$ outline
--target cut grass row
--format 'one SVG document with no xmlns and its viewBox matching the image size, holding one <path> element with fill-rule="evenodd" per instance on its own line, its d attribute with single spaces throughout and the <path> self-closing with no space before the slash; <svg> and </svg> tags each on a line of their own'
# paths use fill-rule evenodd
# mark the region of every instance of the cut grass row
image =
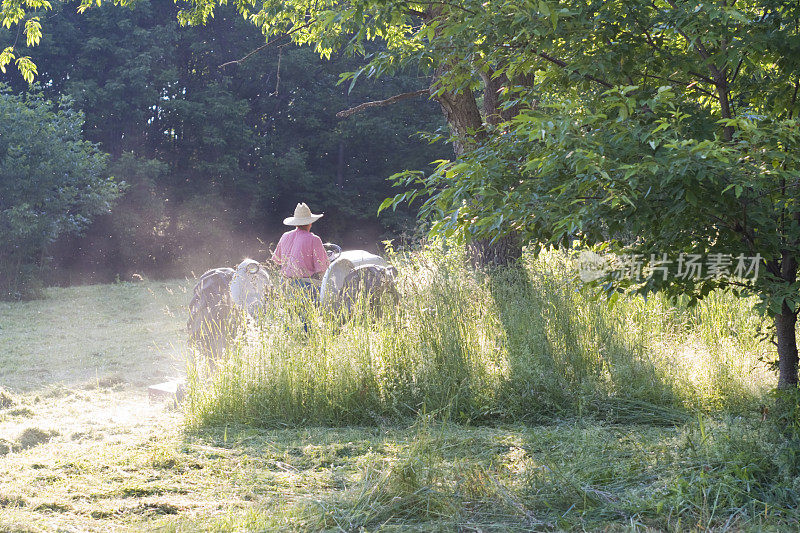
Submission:
<svg viewBox="0 0 800 533">
<path fill-rule="evenodd" d="M 610 425 L 588 421 L 536 426 L 477 427 L 435 422 L 426 416 L 410 427 L 261 429 L 224 427 L 188 433 L 164 428 L 159 436 L 117 444 L 100 443 L 68 447 L 48 457 L 23 452 L 15 464 L 2 463 L 3 484 L 0 526 L 14 532 L 70 526 L 88 530 L 157 528 L 166 531 L 261 531 L 454 530 L 513 531 L 653 529 L 667 531 L 792 529 L 798 526 L 799 483 L 786 462 L 773 452 L 770 426 L 759 422 L 695 420 L 679 428 Z"/>
</svg>

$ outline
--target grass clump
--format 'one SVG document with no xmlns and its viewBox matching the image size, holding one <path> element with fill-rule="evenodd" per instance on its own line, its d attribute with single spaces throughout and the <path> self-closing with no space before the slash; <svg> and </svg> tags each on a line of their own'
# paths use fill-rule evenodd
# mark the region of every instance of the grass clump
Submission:
<svg viewBox="0 0 800 533">
<path fill-rule="evenodd" d="M 0 457 L 8 454 L 15 450 L 15 446 L 13 442 L 8 441 L 4 439 L 0 439 Z"/>
<path fill-rule="evenodd" d="M 759 427 L 709 420 L 700 418 L 682 431 L 672 451 L 674 466 L 665 494 L 657 503 L 654 515 L 665 503 L 678 515 L 692 516 L 692 521 L 685 524 L 701 529 L 709 529 L 724 522 L 757 524 L 771 516 L 787 520 L 796 524 L 798 519 L 797 509 L 800 502 L 800 489 L 798 463 L 789 460 L 779 451 L 788 445 L 781 435 L 774 431 L 774 426 L 766 425 Z"/>
<path fill-rule="evenodd" d="M 48 430 L 43 430 L 36 427 L 32 427 L 24 430 L 16 439 L 16 444 L 19 449 L 27 449 L 49 442 L 53 437 L 58 435 L 58 431 Z"/>
<path fill-rule="evenodd" d="M 686 421 L 693 410 L 743 412 L 757 405 L 774 377 L 757 359 L 769 349 L 755 335 L 762 318 L 753 311 L 752 302 L 726 293 L 713 294 L 694 309 L 661 296 L 621 298 L 613 307 L 581 291 L 568 255 L 554 251 L 527 257 L 520 268 L 485 272 L 471 270 L 458 251 L 431 248 L 392 258 L 401 273 L 397 284 L 402 296 L 398 308 L 377 318 L 363 311 L 347 321 L 316 307 L 303 307 L 276 294 L 259 320 L 241 321 L 238 335 L 212 374 L 200 360 L 189 366 L 188 419 L 193 426 L 234 422 L 262 426 L 286 424 L 375 424 L 435 412 L 462 423 L 497 421 L 537 423 L 569 417 L 589 416 L 617 423 L 650 423 L 670 425 Z M 305 334 L 297 319 L 302 314 L 311 327 Z"/>
<path fill-rule="evenodd" d="M 16 404 L 16 400 L 14 396 L 4 388 L 0 387 L 0 409 L 6 409 L 11 407 Z"/>
<path fill-rule="evenodd" d="M 15 417 L 20 417 L 27 418 L 32 417 L 36 414 L 33 410 L 28 407 L 16 407 L 18 408 L 11 409 L 7 411 L 8 416 Z"/>
</svg>

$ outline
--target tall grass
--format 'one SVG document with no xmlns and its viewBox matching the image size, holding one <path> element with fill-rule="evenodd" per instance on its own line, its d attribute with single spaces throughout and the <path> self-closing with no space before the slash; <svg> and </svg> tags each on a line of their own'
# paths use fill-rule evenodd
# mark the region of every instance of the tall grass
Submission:
<svg viewBox="0 0 800 533">
<path fill-rule="evenodd" d="M 402 297 L 399 306 L 377 318 L 362 309 L 348 320 L 319 308 L 276 294 L 260 318 L 240 321 L 239 333 L 212 373 L 201 358 L 189 364 L 188 420 L 193 426 L 233 422 L 263 426 L 313 424 L 373 424 L 432 412 L 458 422 L 516 421 L 537 422 L 573 416 L 591 416 L 616 422 L 672 424 L 689 418 L 693 411 L 742 411 L 757 405 L 776 378 L 758 359 L 770 350 L 755 334 L 762 317 L 753 311 L 752 301 L 717 292 L 693 308 L 660 296 L 620 298 L 613 307 L 580 289 L 569 255 L 555 250 L 526 258 L 520 268 L 485 272 L 471 270 L 459 250 L 432 247 L 391 257 L 400 272 L 398 283 Z M 310 324 L 307 333 L 302 330 L 300 315 Z"/>
</svg>

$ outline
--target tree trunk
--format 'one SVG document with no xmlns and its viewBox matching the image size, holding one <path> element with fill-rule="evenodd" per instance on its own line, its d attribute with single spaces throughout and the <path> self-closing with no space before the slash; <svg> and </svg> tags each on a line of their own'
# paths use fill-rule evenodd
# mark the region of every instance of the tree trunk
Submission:
<svg viewBox="0 0 800 533">
<path fill-rule="evenodd" d="M 337 185 L 339 189 L 343 189 L 344 184 L 345 152 L 344 143 L 340 138 L 338 148 L 337 173 Z"/>
<path fill-rule="evenodd" d="M 483 123 L 473 91 L 466 89 L 459 92 L 443 91 L 435 97 L 441 107 L 450 130 L 454 138 L 453 144 L 455 156 L 459 156 L 471 148 L 475 140 L 484 136 Z M 435 91 L 435 86 L 440 76 L 441 70 L 435 78 L 431 91 Z"/>
<path fill-rule="evenodd" d="M 797 313 L 784 301 L 782 305 L 781 314 L 775 316 L 774 321 L 776 329 L 778 355 L 779 359 L 779 374 L 778 389 L 789 389 L 796 388 L 798 384 L 798 352 L 796 334 Z M 794 284 L 797 279 L 798 264 L 796 259 L 790 252 L 784 252 L 779 267 L 779 276 L 788 284 Z"/>
<path fill-rule="evenodd" d="M 483 94 L 483 112 L 485 121 L 489 124 L 495 126 L 507 118 L 503 116 L 500 106 L 500 97 L 499 93 L 503 86 L 507 84 L 509 79 L 503 74 L 493 78 L 493 71 L 481 71 L 480 74 L 485 87 Z"/>
<path fill-rule="evenodd" d="M 486 135 L 482 118 L 473 91 L 467 87 L 454 91 L 440 85 L 441 81 L 453 67 L 454 61 L 443 61 L 435 68 L 430 88 L 430 92 L 440 105 L 454 140 L 453 145 L 455 156 L 459 156 L 474 146 L 476 140 Z M 435 3 L 430 3 L 423 18 L 427 24 L 442 16 L 443 6 Z M 438 36 L 443 26 L 439 26 L 435 31 Z"/>
<path fill-rule="evenodd" d="M 460 92 L 444 91 L 437 97 L 454 138 L 454 152 L 456 157 L 471 149 L 478 142 L 486 137 L 487 132 L 484 126 L 484 118 L 487 124 L 496 125 L 509 118 L 501 111 L 498 92 L 508 80 L 503 76 L 492 78 L 490 73 L 481 72 L 481 76 L 485 84 L 483 108 L 484 116 L 482 116 L 473 92 L 469 89 Z M 475 240 L 468 247 L 469 254 L 475 267 L 509 266 L 521 257 L 522 245 L 517 235 L 508 235 L 492 242 L 489 238 Z M 441 68 L 437 71 L 431 91 L 435 95 L 436 83 L 445 70 Z"/>
<path fill-rule="evenodd" d="M 450 65 L 443 63 L 436 69 L 431 86 L 431 93 L 440 104 L 453 137 L 454 154 L 457 157 L 472 149 L 488 135 L 484 124 L 495 126 L 510 118 L 509 113 L 518 113 L 519 109 L 501 110 L 499 90 L 510 80 L 504 75 L 493 77 L 492 68 L 477 68 L 485 87 L 483 93 L 483 117 L 479 108 L 473 91 L 467 87 L 457 92 L 448 90 L 438 91 L 439 80 L 449 71 Z M 489 238 L 476 240 L 469 245 L 468 250 L 474 265 L 479 267 L 496 266 L 509 266 L 521 257 L 522 245 L 518 236 L 511 234 L 493 241 Z M 433 19 L 438 13 L 440 8 L 432 8 L 428 11 Z M 533 83 L 532 76 L 523 80 Z"/>
<path fill-rule="evenodd" d="M 796 337 L 796 328 L 797 316 L 784 302 L 782 312 L 774 317 L 774 321 L 777 335 L 777 348 L 779 360 L 779 372 L 778 389 L 789 389 L 796 388 L 798 384 L 798 351 Z"/>
<path fill-rule="evenodd" d="M 488 239 L 477 239 L 468 245 L 469 256 L 474 266 L 479 268 L 488 267 L 512 266 L 522 255 L 522 244 L 519 238 L 516 234 L 510 234 L 498 239 L 493 243 Z"/>
<path fill-rule="evenodd" d="M 508 121 L 518 115 L 521 110 L 521 105 L 519 101 L 514 105 L 505 108 L 501 107 L 500 92 L 504 87 L 517 86 L 533 87 L 535 79 L 533 74 L 519 75 L 510 81 L 504 73 L 495 77 L 495 71 L 490 69 L 482 69 L 479 73 L 484 84 L 483 99 L 483 113 L 485 122 L 494 126 L 504 121 Z"/>
</svg>

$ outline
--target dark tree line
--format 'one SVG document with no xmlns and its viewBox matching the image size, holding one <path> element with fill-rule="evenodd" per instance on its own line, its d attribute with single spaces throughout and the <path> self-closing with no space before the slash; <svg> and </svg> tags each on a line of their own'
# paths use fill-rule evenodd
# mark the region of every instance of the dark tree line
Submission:
<svg viewBox="0 0 800 533">
<path fill-rule="evenodd" d="M 421 98 L 338 120 L 335 113 L 356 104 L 426 87 L 427 81 L 412 72 L 372 83 L 359 83 L 348 95 L 348 84 L 337 85 L 341 71 L 356 70 L 356 62 L 342 56 L 326 62 L 312 49 L 279 40 L 242 62 L 235 62 L 265 43 L 262 34 L 231 9 L 221 9 L 205 28 L 179 27 L 176 17 L 178 9 L 170 0 L 149 0 L 126 9 L 107 5 L 77 15 L 77 2 L 55 5 L 44 26 L 41 43 L 35 50 L 39 89 L 51 100 L 67 95 L 85 115 L 84 137 L 112 156 L 107 172 L 128 185 L 125 193 L 111 213 L 98 217 L 81 237 L 63 237 L 50 248 L 58 281 L 106 280 L 141 273 L 147 275 L 180 275 L 261 252 L 284 230 L 280 222 L 300 200 L 327 214 L 317 227 L 324 238 L 362 247 L 410 228 L 415 217 L 402 211 L 375 218 L 378 205 L 393 192 L 384 178 L 403 169 L 424 167 L 450 150 L 444 145 L 432 145 L 413 137 L 415 132 L 440 128 L 442 120 L 438 106 Z M 6 77 L 15 93 L 29 90 L 17 72 L 10 70 Z M 12 41 L 15 35 L 4 30 L 0 41 Z"/>
</svg>

